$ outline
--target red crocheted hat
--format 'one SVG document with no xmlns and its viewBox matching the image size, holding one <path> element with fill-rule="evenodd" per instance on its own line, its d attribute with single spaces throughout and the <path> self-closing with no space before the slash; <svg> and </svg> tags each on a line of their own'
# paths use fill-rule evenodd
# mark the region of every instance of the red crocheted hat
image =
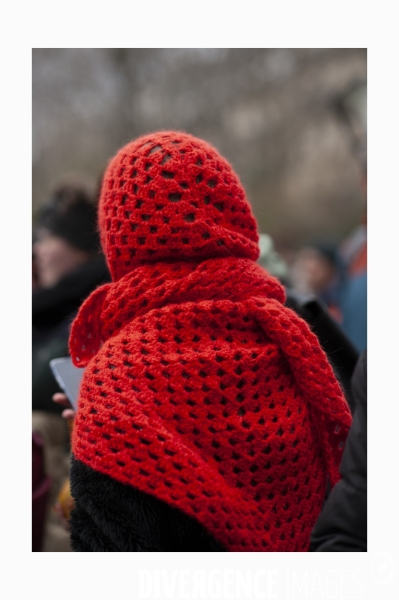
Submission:
<svg viewBox="0 0 399 600">
<path fill-rule="evenodd" d="M 195 258 L 226 256 L 244 257 L 256 260 L 259 254 L 256 223 L 242 185 L 230 165 L 211 145 L 188 134 L 177 132 L 160 132 L 144 136 L 124 146 L 110 162 L 104 176 L 100 201 L 99 220 L 102 244 L 113 279 L 118 280 L 138 264 L 168 259 Z"/>
</svg>

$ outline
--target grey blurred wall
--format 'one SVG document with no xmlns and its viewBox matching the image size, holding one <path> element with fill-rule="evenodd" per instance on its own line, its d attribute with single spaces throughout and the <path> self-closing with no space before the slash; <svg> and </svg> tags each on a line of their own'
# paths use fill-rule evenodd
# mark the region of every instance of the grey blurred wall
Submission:
<svg viewBox="0 0 399 600">
<path fill-rule="evenodd" d="M 359 174 L 345 126 L 337 117 L 333 108 L 336 98 L 355 82 L 366 79 L 367 58 L 366 49 L 304 49 L 33 49 L 33 212 L 46 199 L 53 185 L 67 176 L 79 174 L 96 183 L 108 160 L 121 145 L 146 132 L 162 129 L 184 130 L 210 141 L 230 160 L 242 180 L 262 231 L 272 234 L 278 244 L 294 246 L 315 238 L 339 239 L 356 224 L 364 207 L 359 185 Z"/>
</svg>

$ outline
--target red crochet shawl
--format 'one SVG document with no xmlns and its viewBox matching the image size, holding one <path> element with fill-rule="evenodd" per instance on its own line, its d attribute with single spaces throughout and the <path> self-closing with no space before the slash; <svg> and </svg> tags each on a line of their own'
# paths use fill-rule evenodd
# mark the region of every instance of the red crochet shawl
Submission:
<svg viewBox="0 0 399 600">
<path fill-rule="evenodd" d="M 284 291 L 279 282 L 253 262 L 257 255 L 256 228 L 249 209 L 236 224 L 237 194 L 222 195 L 224 222 L 209 220 L 210 193 L 193 195 L 193 187 L 208 158 L 224 168 L 210 171 L 220 177 L 227 165 L 233 174 L 226 186 L 240 185 L 230 166 L 208 145 L 184 134 L 165 133 L 143 138 L 122 150 L 110 165 L 105 177 L 100 207 L 101 238 L 115 282 L 99 288 L 83 304 L 71 331 L 70 348 L 75 365 L 86 366 L 73 435 L 73 452 L 76 458 L 98 471 L 152 495 L 194 517 L 230 551 L 307 551 L 310 533 L 322 507 L 328 479 L 333 486 L 339 478 L 339 462 L 351 420 L 346 401 L 315 335 L 295 313 L 284 307 Z M 154 206 L 178 192 L 167 186 L 173 179 L 192 187 L 186 206 L 170 199 L 159 212 Z M 172 242 L 162 251 L 165 232 L 159 233 L 166 216 L 167 227 L 179 228 L 183 259 L 174 256 Z M 195 148 L 188 164 L 197 166 L 190 171 L 180 157 Z M 162 176 L 166 154 L 170 163 L 167 177 Z M 155 184 L 143 190 L 148 173 Z M 190 235 L 191 259 L 184 241 Z M 159 156 L 148 160 L 154 146 Z M 125 187 L 127 166 L 131 182 Z M 202 228 L 181 230 L 194 225 Z M 163 177 L 162 187 L 156 177 Z"/>
</svg>

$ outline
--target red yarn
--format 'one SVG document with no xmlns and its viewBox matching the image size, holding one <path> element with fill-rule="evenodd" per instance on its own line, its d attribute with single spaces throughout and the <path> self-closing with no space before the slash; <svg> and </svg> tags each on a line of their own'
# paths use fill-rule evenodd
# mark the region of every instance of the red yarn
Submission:
<svg viewBox="0 0 399 600">
<path fill-rule="evenodd" d="M 149 135 L 123 148 L 111 162 L 105 175 L 100 206 L 100 224 L 102 241 L 114 281 L 93 293 L 81 308 L 71 331 L 70 348 L 75 364 L 86 367 L 73 436 L 73 452 L 77 458 L 98 471 L 152 495 L 193 516 L 230 551 L 307 551 L 310 533 L 324 500 L 327 476 L 333 485 L 339 478 L 338 466 L 351 420 L 349 410 L 323 350 L 305 322 L 284 306 L 284 291 L 279 282 L 254 263 L 258 253 L 255 222 L 237 176 L 211 146 L 188 135 L 174 132 Z"/>
<path fill-rule="evenodd" d="M 99 220 L 102 243 L 113 279 L 117 280 L 138 264 L 170 259 L 191 259 L 233 255 L 257 260 L 259 253 L 256 223 L 240 181 L 227 161 L 219 155 L 212 146 L 187 134 L 172 132 L 163 132 L 142 137 L 122 148 L 110 163 L 104 178 L 100 203 Z"/>
</svg>

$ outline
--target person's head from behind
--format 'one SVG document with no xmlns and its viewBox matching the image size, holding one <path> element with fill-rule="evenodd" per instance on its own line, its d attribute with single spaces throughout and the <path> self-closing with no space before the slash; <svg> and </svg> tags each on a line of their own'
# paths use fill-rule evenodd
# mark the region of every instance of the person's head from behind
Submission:
<svg viewBox="0 0 399 600">
<path fill-rule="evenodd" d="M 110 162 L 104 174 L 99 206 L 99 223 L 102 245 L 113 280 L 117 281 L 139 265 L 158 262 L 184 260 L 198 263 L 207 258 L 228 257 L 257 259 L 259 255 L 257 227 L 242 185 L 229 163 L 208 143 L 185 133 L 164 131 L 144 136 L 124 146 Z"/>
<path fill-rule="evenodd" d="M 77 183 L 69 183 L 60 186 L 55 189 L 50 199 L 39 211 L 36 229 L 36 240 L 34 244 L 34 252 L 36 261 L 39 283 L 41 287 L 48 288 L 56 285 L 59 281 L 85 263 L 98 251 L 99 242 L 96 224 L 96 206 L 85 187 Z"/>
<path fill-rule="evenodd" d="M 310 245 L 302 248 L 297 254 L 291 267 L 291 275 L 294 287 L 299 291 L 303 293 L 313 293 L 320 294 L 332 283 L 337 275 L 338 269 L 333 249 L 327 246 L 317 245 Z"/>
<path fill-rule="evenodd" d="M 103 178 L 99 208 L 99 222 L 102 244 L 114 282 L 98 287 L 85 301 L 71 327 L 69 347 L 74 366 L 87 367 L 84 377 L 91 384 L 82 386 L 74 429 L 73 457 L 118 481 L 150 494 L 195 518 L 232 551 L 268 549 L 299 551 L 307 548 L 311 513 L 316 513 L 324 498 L 326 478 L 336 481 L 339 439 L 333 437 L 334 448 L 317 446 L 326 443 L 337 423 L 321 430 L 330 415 L 345 413 L 344 399 L 323 353 L 303 322 L 284 306 L 285 293 L 278 281 L 255 263 L 259 256 L 257 226 L 244 190 L 232 167 L 206 142 L 180 132 L 161 132 L 145 136 L 124 146 L 109 163 Z M 292 501 L 271 502 L 276 494 L 291 495 Z M 320 429 L 312 408 L 309 403 L 321 409 Z M 311 467 L 305 483 L 299 475 Z M 304 522 L 290 523 L 301 512 Z M 268 469 L 271 477 L 258 477 Z M 105 442 L 103 425 L 110 433 Z M 93 400 L 96 404 L 95 417 L 91 409 Z"/>
</svg>

